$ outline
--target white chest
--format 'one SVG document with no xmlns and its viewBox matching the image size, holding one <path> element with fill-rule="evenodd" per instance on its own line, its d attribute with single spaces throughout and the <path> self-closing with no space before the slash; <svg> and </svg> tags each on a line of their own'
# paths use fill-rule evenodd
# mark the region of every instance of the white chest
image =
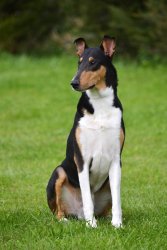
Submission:
<svg viewBox="0 0 167 250">
<path fill-rule="evenodd" d="M 89 164 L 92 159 L 92 164 L 90 172 L 90 183 L 94 191 L 98 190 L 106 179 L 108 175 L 110 166 L 112 161 L 116 155 L 120 153 L 120 146 L 119 139 L 120 135 L 121 119 L 121 113 L 120 109 L 110 106 L 109 111 L 105 110 L 103 114 L 96 113 L 93 115 L 86 115 L 81 119 L 79 123 L 80 129 L 80 140 L 83 159 L 85 164 Z"/>
</svg>

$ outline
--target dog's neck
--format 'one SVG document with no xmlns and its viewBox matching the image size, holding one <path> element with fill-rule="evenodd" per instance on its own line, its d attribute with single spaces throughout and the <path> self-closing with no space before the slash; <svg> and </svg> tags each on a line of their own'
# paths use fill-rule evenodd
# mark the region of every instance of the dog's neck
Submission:
<svg viewBox="0 0 167 250">
<path fill-rule="evenodd" d="M 87 96 L 88 94 L 89 100 L 89 101 L 92 105 L 95 113 L 101 115 L 109 111 L 110 107 L 112 107 L 114 102 L 114 92 L 112 88 L 113 87 L 107 87 L 98 91 L 96 88 L 89 90 L 86 91 Z"/>
</svg>

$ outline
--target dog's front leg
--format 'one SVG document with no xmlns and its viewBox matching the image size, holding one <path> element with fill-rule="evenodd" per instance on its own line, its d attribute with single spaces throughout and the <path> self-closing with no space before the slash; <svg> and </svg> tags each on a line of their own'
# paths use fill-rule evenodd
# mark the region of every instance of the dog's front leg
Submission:
<svg viewBox="0 0 167 250">
<path fill-rule="evenodd" d="M 121 177 L 121 169 L 120 162 L 120 158 L 119 156 L 115 158 L 111 165 L 109 172 L 110 185 L 112 198 L 112 225 L 117 228 L 118 228 L 122 226 L 122 218 L 121 201 L 120 195 Z"/>
<path fill-rule="evenodd" d="M 92 199 L 90 186 L 89 175 L 89 166 L 88 164 L 84 164 L 83 169 L 79 174 L 79 179 L 81 191 L 83 206 L 84 216 L 87 223 L 86 224 L 89 228 L 89 226 L 95 228 L 97 227 L 96 218 L 95 220 L 94 213 L 94 207 Z"/>
</svg>

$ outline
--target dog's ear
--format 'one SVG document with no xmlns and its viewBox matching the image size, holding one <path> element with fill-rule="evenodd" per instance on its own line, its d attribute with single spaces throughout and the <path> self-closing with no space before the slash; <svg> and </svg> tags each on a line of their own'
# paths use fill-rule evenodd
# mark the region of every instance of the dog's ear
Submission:
<svg viewBox="0 0 167 250">
<path fill-rule="evenodd" d="M 111 37 L 107 35 L 104 35 L 104 36 L 101 42 L 100 47 L 104 52 L 107 57 L 108 55 L 111 59 L 115 51 L 116 46 L 116 42 L 115 37 Z"/>
<path fill-rule="evenodd" d="M 89 47 L 88 46 L 84 38 L 80 37 L 76 39 L 75 38 L 74 43 L 76 47 L 76 54 L 79 56 L 81 56 L 85 49 Z"/>
</svg>

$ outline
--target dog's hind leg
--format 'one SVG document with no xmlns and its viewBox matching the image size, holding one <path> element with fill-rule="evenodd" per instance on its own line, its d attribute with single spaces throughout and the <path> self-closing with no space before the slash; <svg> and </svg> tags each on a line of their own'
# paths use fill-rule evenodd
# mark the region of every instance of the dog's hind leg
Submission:
<svg viewBox="0 0 167 250">
<path fill-rule="evenodd" d="M 58 170 L 58 176 L 59 176 L 57 180 L 56 181 L 55 185 L 56 199 L 57 214 L 57 218 L 60 220 L 64 218 L 65 217 L 64 208 L 62 200 L 62 192 L 63 184 L 65 183 L 66 179 L 66 175 L 63 169 L 64 168 L 59 167 Z"/>
<path fill-rule="evenodd" d="M 66 220 L 66 217 L 71 216 L 73 216 L 79 218 L 84 218 L 83 209 L 82 199 L 80 189 L 72 186 L 69 182 L 68 178 L 64 170 L 61 166 L 57 168 L 56 168 L 52 174 L 47 187 L 47 194 L 48 204 L 52 212 L 55 213 L 58 220 Z"/>
<path fill-rule="evenodd" d="M 63 185 L 66 180 L 66 175 L 62 167 L 57 167 L 53 172 L 47 186 L 47 199 L 49 207 L 53 213 L 56 213 L 56 215 L 59 220 L 63 218 L 64 218 L 64 208 L 62 202 L 62 197 L 61 199 Z"/>
<path fill-rule="evenodd" d="M 57 167 L 53 172 L 49 180 L 46 190 L 47 195 L 47 199 L 48 205 L 53 214 L 55 213 L 57 209 L 56 208 L 56 197 L 55 188 L 55 184 L 58 178 L 58 174 Z"/>
</svg>

